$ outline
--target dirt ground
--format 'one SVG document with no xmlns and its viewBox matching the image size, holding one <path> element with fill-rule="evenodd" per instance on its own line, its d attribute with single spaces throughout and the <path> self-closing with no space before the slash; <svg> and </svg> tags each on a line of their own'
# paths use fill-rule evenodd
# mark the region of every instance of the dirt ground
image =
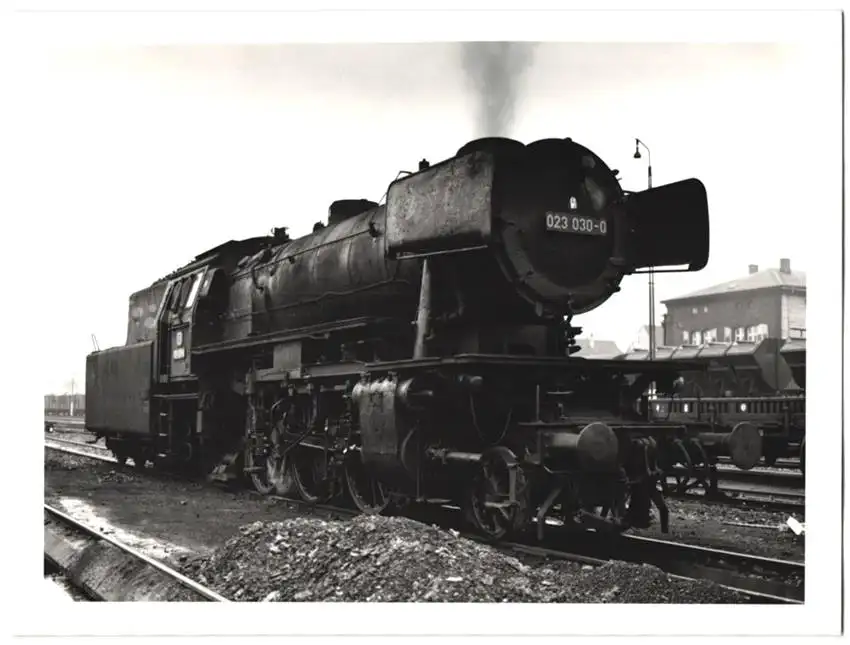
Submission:
<svg viewBox="0 0 850 645">
<path fill-rule="evenodd" d="M 238 532 L 239 527 L 258 520 L 280 520 L 304 513 L 290 510 L 283 503 L 242 492 L 229 492 L 199 483 L 189 483 L 169 477 L 135 473 L 132 469 L 45 449 L 45 502 L 162 561 L 172 564 L 181 562 L 189 554 L 204 553 L 216 548 Z"/>
<path fill-rule="evenodd" d="M 277 521 L 304 514 L 303 510 L 288 508 L 285 503 L 253 495 L 245 491 L 230 492 L 203 484 L 186 482 L 168 476 L 136 473 L 132 469 L 45 449 L 45 502 L 120 539 L 154 557 L 173 564 L 183 562 L 189 555 L 209 552 L 237 533 L 240 527 L 255 521 Z M 634 531 L 639 535 L 679 541 L 782 559 L 803 560 L 804 539 L 796 536 L 784 525 L 788 517 L 783 514 L 705 504 L 695 501 L 668 500 L 670 511 L 670 533 L 662 534 L 656 523 L 650 529 Z M 86 440 L 81 434 L 74 440 Z"/>
<path fill-rule="evenodd" d="M 804 560 L 804 537 L 795 535 L 786 524 L 788 514 L 714 504 L 708 504 L 697 501 L 668 499 L 667 503 L 670 510 L 670 533 L 661 533 L 657 520 L 650 529 L 632 531 L 638 535 L 758 555 L 771 558 L 800 561 Z M 798 521 L 803 522 L 803 517 L 797 516 Z"/>
</svg>

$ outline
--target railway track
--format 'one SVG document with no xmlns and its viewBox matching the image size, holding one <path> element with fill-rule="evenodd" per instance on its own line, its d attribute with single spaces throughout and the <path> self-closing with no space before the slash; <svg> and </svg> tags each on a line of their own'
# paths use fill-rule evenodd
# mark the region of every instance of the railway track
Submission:
<svg viewBox="0 0 850 645">
<path fill-rule="evenodd" d="M 675 493 L 668 494 L 672 498 L 698 501 L 705 504 L 758 508 L 769 511 L 803 514 L 805 510 L 805 491 L 788 488 L 775 488 L 760 486 L 745 485 L 741 486 L 723 481 L 720 491 L 725 495 L 721 498 L 707 498 L 701 492 Z M 84 452 L 86 456 L 92 454 L 104 455 L 111 461 L 116 461 L 106 446 L 60 438 L 54 434 L 44 438 L 46 442 Z M 794 476 L 785 479 L 789 481 L 802 481 Z M 676 483 L 671 478 L 670 483 Z"/>
<path fill-rule="evenodd" d="M 799 471 L 800 467 L 800 461 L 798 457 L 779 458 L 770 468 L 788 470 L 795 470 Z M 732 461 L 730 457 L 724 456 L 720 456 L 717 458 L 719 464 L 730 466 L 732 465 Z M 760 464 L 757 468 L 764 468 L 769 467 Z"/>
<path fill-rule="evenodd" d="M 615 557 L 602 552 L 599 547 L 568 551 L 519 543 L 500 543 L 496 547 L 547 559 L 562 559 L 598 566 L 612 560 L 651 564 L 658 567 L 672 577 L 695 580 L 708 580 L 730 590 L 743 594 L 753 603 L 764 604 L 802 604 L 804 600 L 804 563 L 763 558 L 761 563 L 757 556 L 729 552 L 728 556 L 722 551 L 694 546 L 695 551 L 686 552 L 681 548 L 691 546 L 659 540 L 650 545 L 621 541 Z M 749 576 L 729 566 L 724 558 L 728 558 L 742 566 L 744 571 L 756 569 L 760 572 L 757 576 Z M 637 536 L 620 536 L 627 539 L 648 540 Z M 790 579 L 799 581 L 799 585 L 782 582 Z"/>
<path fill-rule="evenodd" d="M 52 415 L 45 415 L 44 420 L 49 422 L 70 424 L 77 425 L 81 425 L 85 423 L 85 416 Z"/>
<path fill-rule="evenodd" d="M 90 443 L 74 440 L 65 439 L 60 437 L 50 436 L 45 438 L 45 445 L 51 444 L 89 449 L 98 452 L 111 455 L 111 451 L 106 447 L 95 442 Z"/>
<path fill-rule="evenodd" d="M 499 542 L 494 547 L 537 557 L 567 560 L 598 566 L 613 560 L 652 564 L 671 575 L 689 579 L 708 580 L 742 594 L 752 602 L 797 604 L 803 602 L 804 563 L 781 560 L 651 538 L 629 535 L 608 536 L 601 534 L 566 533 L 557 527 L 548 526 L 544 544 L 534 544 L 531 534 L 521 536 L 522 542 Z M 301 500 L 274 495 L 268 496 L 290 508 L 302 509 L 331 518 L 342 518 L 356 516 L 359 511 L 340 506 L 309 504 Z M 455 529 L 459 526 L 459 510 L 455 507 L 448 506 L 438 509 L 412 510 L 410 518 Z M 61 442 L 72 446 L 51 445 L 46 441 L 46 447 L 100 460 L 116 463 L 114 458 L 102 453 L 109 452 L 105 448 L 69 441 Z M 479 536 L 460 529 L 460 535 L 478 541 L 484 541 Z M 73 444 L 84 446 L 87 450 L 76 449 Z M 562 544 L 569 544 L 568 551 L 563 548 Z"/>
<path fill-rule="evenodd" d="M 91 528 L 51 506 L 44 504 L 44 554 L 46 571 L 60 573 L 89 599 L 107 601 L 207 601 L 228 602 L 226 598 L 159 562 L 118 541 Z"/>
<path fill-rule="evenodd" d="M 718 477 L 726 483 L 732 483 L 751 486 L 762 486 L 778 490 L 803 490 L 805 479 L 801 472 L 791 472 L 784 470 L 753 469 L 747 471 L 728 466 L 721 465 L 718 469 Z"/>
<path fill-rule="evenodd" d="M 729 467 L 721 466 L 718 470 L 718 484 L 720 497 L 706 497 L 701 486 L 697 486 L 684 493 L 672 493 L 670 497 L 689 499 L 695 499 L 708 503 L 735 506 L 758 507 L 772 511 L 801 513 L 805 511 L 805 480 L 802 473 L 776 470 L 756 470 L 744 471 Z M 676 480 L 672 476 L 667 479 L 670 486 L 675 486 Z M 680 475 L 684 474 L 685 470 L 679 470 Z"/>
<path fill-rule="evenodd" d="M 746 471 L 731 467 L 721 466 L 717 470 L 718 481 L 727 487 L 733 485 L 742 490 L 781 492 L 790 491 L 803 491 L 805 483 L 804 474 L 778 470 L 755 469 Z M 685 476 L 687 472 L 684 468 L 676 467 L 671 474 L 671 482 L 673 475 Z"/>
<path fill-rule="evenodd" d="M 732 590 L 745 594 L 756 602 L 800 604 L 804 599 L 805 564 L 801 562 L 776 559 L 725 550 L 627 534 L 611 536 L 580 534 L 570 537 L 570 549 L 584 556 L 602 559 L 616 559 L 630 562 L 651 564 L 670 574 L 686 578 L 708 580 Z"/>
<path fill-rule="evenodd" d="M 733 487 L 722 486 L 720 497 L 709 497 L 701 492 L 689 492 L 684 494 L 673 491 L 666 493 L 668 498 L 692 501 L 707 505 L 734 507 L 745 509 L 756 509 L 771 512 L 805 514 L 805 498 L 802 492 L 799 496 L 767 493 L 754 495 L 751 491 L 745 490 L 740 491 Z"/>
</svg>

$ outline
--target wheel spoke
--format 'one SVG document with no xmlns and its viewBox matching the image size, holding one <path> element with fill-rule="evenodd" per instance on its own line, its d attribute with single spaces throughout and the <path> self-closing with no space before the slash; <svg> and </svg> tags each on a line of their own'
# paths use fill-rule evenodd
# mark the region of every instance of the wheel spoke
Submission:
<svg viewBox="0 0 850 645">
<path fill-rule="evenodd" d="M 291 494 L 293 485 L 292 476 L 289 470 L 288 459 L 279 457 L 278 445 L 273 444 L 268 456 L 260 457 L 262 471 L 251 473 L 251 478 L 254 488 L 263 495 L 274 493 L 285 495 Z M 250 447 L 246 452 L 246 466 L 251 467 L 257 465 L 257 458 L 250 453 Z M 270 436 L 271 441 L 279 440 L 276 432 Z"/>
<path fill-rule="evenodd" d="M 390 513 L 393 508 L 392 497 L 389 492 L 378 480 L 367 473 L 359 459 L 354 458 L 347 463 L 345 469 L 345 477 L 350 497 L 359 510 L 365 514 L 373 515 Z"/>
<path fill-rule="evenodd" d="M 310 448 L 296 448 L 292 462 L 292 470 L 296 486 L 301 497 L 308 503 L 323 503 L 331 498 L 331 487 L 324 474 L 326 470 L 324 462 L 325 456 L 322 451 Z"/>
<path fill-rule="evenodd" d="M 467 515 L 476 529 L 485 536 L 494 540 L 499 540 L 521 525 L 527 515 L 527 506 L 525 478 L 521 468 L 517 465 L 515 456 L 506 448 L 494 448 L 480 459 L 480 470 L 467 490 L 465 503 L 468 509 Z M 509 506 L 487 506 L 488 503 L 504 504 L 510 500 L 510 468 L 515 468 L 516 482 L 517 504 Z"/>
</svg>

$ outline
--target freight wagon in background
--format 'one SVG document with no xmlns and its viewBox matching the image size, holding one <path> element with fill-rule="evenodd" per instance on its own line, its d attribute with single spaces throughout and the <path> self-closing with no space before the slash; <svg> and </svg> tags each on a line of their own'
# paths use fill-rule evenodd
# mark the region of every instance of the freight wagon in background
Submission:
<svg viewBox="0 0 850 645">
<path fill-rule="evenodd" d="M 653 410 L 655 417 L 672 420 L 688 420 L 706 424 L 712 431 L 727 432 L 737 424 L 746 421 L 759 427 L 763 435 L 763 458 L 766 465 L 772 465 L 778 457 L 800 457 L 801 469 L 805 469 L 805 404 L 806 340 L 766 338 L 758 342 L 714 343 L 657 348 L 656 359 L 700 365 L 701 370 L 680 370 L 683 383 L 680 391 L 675 397 L 655 399 Z M 648 360 L 648 351 L 638 350 L 622 355 L 626 360 Z"/>
<path fill-rule="evenodd" d="M 44 396 L 45 404 L 44 403 L 45 416 L 72 416 L 81 418 L 85 416 L 85 393 L 76 393 L 74 394 L 64 394 L 60 395 L 48 394 Z"/>
</svg>

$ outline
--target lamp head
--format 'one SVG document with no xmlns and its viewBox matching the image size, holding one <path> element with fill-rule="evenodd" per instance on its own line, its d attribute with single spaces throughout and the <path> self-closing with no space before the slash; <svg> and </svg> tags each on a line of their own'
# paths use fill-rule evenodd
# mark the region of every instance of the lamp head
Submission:
<svg viewBox="0 0 850 645">
<path fill-rule="evenodd" d="M 641 158 L 641 154 L 639 148 L 639 140 L 635 138 L 635 151 L 634 155 L 633 155 L 635 159 L 639 159 Z"/>
</svg>

